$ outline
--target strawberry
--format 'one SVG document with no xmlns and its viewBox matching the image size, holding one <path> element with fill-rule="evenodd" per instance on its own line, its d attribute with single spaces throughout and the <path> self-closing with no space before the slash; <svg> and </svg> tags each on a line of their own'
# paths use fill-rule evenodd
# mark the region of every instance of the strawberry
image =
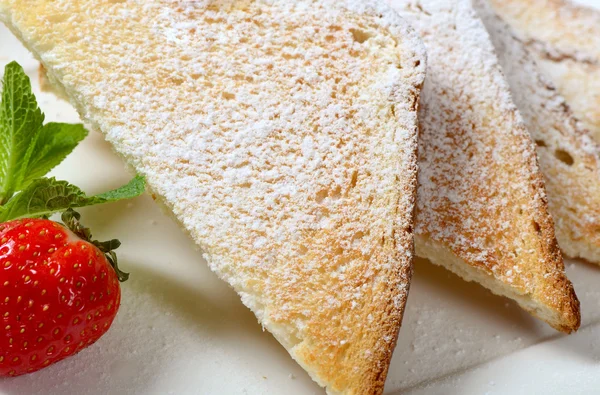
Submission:
<svg viewBox="0 0 600 395">
<path fill-rule="evenodd" d="M 112 250 L 120 244 L 116 239 L 105 243 L 90 241 L 91 235 L 89 230 L 79 225 L 79 213 L 69 210 L 63 214 L 63 221 L 70 227 L 45 219 L 20 219 L 0 224 L 0 315 L 4 332 L 0 337 L 0 376 L 14 376 L 38 370 L 74 354 L 98 340 L 108 330 L 116 315 L 121 299 L 119 280 L 126 279 L 127 274 L 119 271 L 116 265 L 116 256 Z"/>
</svg>

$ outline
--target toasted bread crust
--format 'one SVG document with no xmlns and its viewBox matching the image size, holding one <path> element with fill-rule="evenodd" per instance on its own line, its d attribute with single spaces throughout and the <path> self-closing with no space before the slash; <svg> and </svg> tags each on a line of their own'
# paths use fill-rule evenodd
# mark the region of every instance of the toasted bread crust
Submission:
<svg viewBox="0 0 600 395">
<path fill-rule="evenodd" d="M 46 67 L 50 81 L 64 91 L 86 122 L 105 134 L 128 163 L 146 176 L 149 185 L 203 250 L 212 270 L 233 286 L 247 305 L 316 381 L 333 394 L 381 394 L 403 314 L 411 274 L 413 215 L 416 185 L 417 105 L 425 68 L 424 51 L 416 34 L 394 13 L 377 2 L 362 1 L 196 2 L 179 7 L 173 3 L 104 2 L 65 0 L 0 0 L 0 17 Z M 115 62 L 126 46 L 131 51 L 130 64 Z M 242 103 L 258 110 L 238 117 Z M 226 37 L 218 34 L 226 28 L 232 33 Z M 299 162 L 307 164 L 285 173 Z M 99 45 L 106 40 L 119 45 Z M 261 101 L 250 101 L 262 92 Z M 234 139 L 249 136 L 236 145 Z"/>
<path fill-rule="evenodd" d="M 551 80 L 568 102 L 574 113 L 590 131 L 596 142 L 600 142 L 600 73 L 600 12 L 595 9 L 575 4 L 565 0 L 491 0 L 494 10 L 509 24 L 535 57 L 542 70 Z"/>
<path fill-rule="evenodd" d="M 477 16 L 470 0 L 448 2 L 440 0 L 391 0 L 391 4 L 411 23 L 424 39 L 429 58 L 427 77 L 422 93 L 420 113 L 419 182 L 417 205 L 416 253 L 450 269 L 468 280 L 477 281 L 494 292 L 515 299 L 522 307 L 558 330 L 569 332 L 577 329 L 580 321 L 579 305 L 571 284 L 565 275 L 563 261 L 555 239 L 552 219 L 549 214 L 543 179 L 538 167 L 534 146 L 510 95 L 509 89 L 484 26 Z"/>
<path fill-rule="evenodd" d="M 589 133 L 572 114 L 569 107 L 548 79 L 542 75 L 523 42 L 517 39 L 512 31 L 489 7 L 487 1 L 477 0 L 478 10 L 484 21 L 493 41 L 503 68 L 509 82 L 514 99 L 536 144 L 540 165 L 545 177 L 549 201 L 549 209 L 556 221 L 555 227 L 558 240 L 563 252 L 568 256 L 586 259 L 595 263 L 600 263 L 600 187 L 600 168 L 599 147 L 593 142 Z"/>
</svg>

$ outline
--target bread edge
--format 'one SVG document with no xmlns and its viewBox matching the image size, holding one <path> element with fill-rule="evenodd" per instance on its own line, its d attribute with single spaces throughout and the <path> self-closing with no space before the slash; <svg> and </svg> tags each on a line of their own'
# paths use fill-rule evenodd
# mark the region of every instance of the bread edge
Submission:
<svg viewBox="0 0 600 395">
<path fill-rule="evenodd" d="M 412 192 L 410 199 L 412 210 L 410 214 L 410 226 L 406 233 L 407 238 L 405 251 L 399 250 L 406 255 L 407 265 L 399 265 L 394 284 L 398 284 L 399 280 L 404 277 L 408 279 L 403 297 L 397 305 L 393 307 L 394 296 L 400 295 L 401 290 L 390 288 L 389 306 L 395 310 L 388 318 L 389 323 L 387 332 L 381 332 L 380 337 L 390 336 L 391 340 L 387 349 L 379 351 L 374 360 L 378 361 L 371 369 L 369 376 L 373 378 L 361 388 L 348 389 L 352 392 L 344 392 L 332 391 L 309 367 L 304 361 L 296 356 L 292 349 L 285 348 L 293 359 L 307 372 L 312 379 L 325 389 L 328 394 L 382 394 L 401 325 L 412 278 L 415 253 L 414 232 L 417 188 L 418 182 L 417 176 L 418 166 L 417 158 L 418 120 L 417 115 L 420 92 L 424 82 L 427 58 L 425 48 L 419 36 L 406 21 L 388 6 L 374 0 L 357 1 L 349 0 L 343 0 L 335 4 L 348 10 L 381 18 L 386 15 L 397 28 L 403 33 L 402 42 L 407 42 L 406 38 L 417 45 L 408 49 L 419 62 L 415 69 L 418 80 L 415 84 L 411 84 L 415 125 L 410 135 L 415 144 L 409 159 L 412 174 L 407 174 L 407 186 Z M 5 16 L 5 10 L 0 5 L 0 20 L 33 55 L 44 69 L 47 84 L 43 89 L 53 93 L 59 98 L 67 101 L 75 107 L 83 122 L 93 130 L 104 134 L 96 123 L 84 116 L 85 113 L 79 104 L 54 75 L 51 68 L 46 66 L 39 55 Z M 147 182 L 147 191 L 162 208 L 195 243 L 192 234 L 173 213 L 171 208 L 161 195 L 152 192 L 152 187 Z M 111 142 L 112 150 L 122 159 L 129 170 L 135 174 L 135 170 L 126 156 L 117 151 Z M 402 242 L 402 237 L 396 235 L 396 241 Z M 272 331 L 271 334 L 283 345 Z M 256 311 L 250 309 L 256 315 Z"/>
<path fill-rule="evenodd" d="M 422 235 L 415 235 L 416 255 L 437 265 L 446 268 L 466 281 L 478 283 L 490 290 L 494 294 L 512 299 L 521 307 L 534 316 L 544 321 L 556 330 L 568 334 L 577 330 L 581 324 L 580 304 L 576 296 L 572 284 L 564 275 L 560 280 L 562 288 L 567 288 L 562 303 L 555 305 L 549 305 L 530 295 L 518 292 L 518 290 L 506 284 L 499 281 L 488 271 L 480 267 L 472 265 L 456 255 L 451 249 Z"/>
</svg>

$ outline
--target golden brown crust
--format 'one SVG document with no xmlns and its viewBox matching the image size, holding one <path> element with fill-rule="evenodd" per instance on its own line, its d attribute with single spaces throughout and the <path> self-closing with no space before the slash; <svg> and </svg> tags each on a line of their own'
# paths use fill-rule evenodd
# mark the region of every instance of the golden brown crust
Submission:
<svg viewBox="0 0 600 395">
<path fill-rule="evenodd" d="M 394 233 L 394 237 L 385 241 L 387 253 L 381 255 L 394 256 L 399 265 L 395 265 L 396 271 L 388 274 L 390 286 L 383 289 L 382 304 L 373 309 L 381 311 L 382 315 L 386 315 L 385 324 L 359 335 L 372 339 L 361 344 L 353 352 L 357 354 L 363 352 L 365 344 L 374 344 L 379 339 L 390 338 L 386 347 L 377 348 L 372 354 L 372 362 L 365 365 L 358 354 L 356 360 L 351 360 L 350 365 L 357 365 L 358 369 L 345 368 L 349 363 L 339 364 L 338 359 L 348 353 L 335 350 L 332 356 L 323 350 L 307 347 L 294 350 L 290 352 L 300 365 L 308 370 L 316 370 L 320 372 L 319 379 L 327 383 L 327 392 L 333 394 L 341 393 L 350 395 L 359 394 L 379 395 L 383 393 L 389 367 L 393 355 L 402 321 L 413 272 L 413 267 L 411 263 L 414 250 L 413 234 L 414 222 L 412 215 L 410 221 Z M 325 250 L 335 244 L 335 240 L 327 241 L 327 237 L 317 234 L 311 242 L 318 243 L 319 249 Z M 417 177 L 413 177 L 413 186 L 406 186 L 404 192 L 409 196 L 413 196 L 409 203 L 415 206 Z M 166 207 L 166 203 L 160 195 L 151 193 L 156 202 Z M 312 334 L 319 337 L 337 336 L 321 330 Z M 189 233 L 179 218 L 172 216 L 175 221 L 179 223 L 183 230 Z M 329 325 L 330 320 L 324 318 L 323 325 Z M 362 329 L 360 323 L 355 329 L 360 332 Z M 386 299 L 395 301 L 395 303 L 384 303 Z M 365 317 L 362 321 L 368 321 Z"/>
<path fill-rule="evenodd" d="M 533 299 L 555 311 L 556 317 L 548 323 L 559 331 L 570 333 L 577 330 L 581 324 L 580 303 L 575 293 L 573 285 L 566 276 L 562 254 L 555 236 L 553 219 L 548 213 L 548 202 L 544 188 L 544 180 L 539 172 L 535 177 L 534 186 L 542 197 L 540 214 L 537 221 L 539 225 L 540 247 L 542 251 L 541 255 L 547 258 L 543 269 L 546 273 L 559 272 L 555 275 L 543 276 L 540 280 L 546 284 L 536 286 L 542 289 L 532 295 Z M 545 318 L 535 310 L 529 311 L 543 320 Z"/>
<path fill-rule="evenodd" d="M 347 349 L 332 348 L 323 350 L 309 346 L 296 346 L 290 354 L 303 366 L 308 365 L 307 369 L 320 372 L 319 378 L 328 382 L 328 391 L 332 393 L 367 394 L 382 394 L 389 366 L 396 343 L 407 297 L 413 267 L 407 261 L 408 257 L 403 251 L 405 246 L 412 246 L 412 238 L 409 233 L 398 231 L 394 239 L 386 240 L 386 244 L 381 256 L 375 256 L 374 260 L 385 260 L 392 256 L 402 264 L 394 266 L 396 270 L 387 274 L 389 282 L 387 287 L 373 290 L 374 294 L 381 293 L 380 301 L 368 311 L 363 311 L 361 317 L 355 321 L 354 335 L 363 339 L 359 344 L 350 341 Z M 330 326 L 331 318 L 320 317 L 324 325 L 310 334 L 310 338 L 337 338 L 336 329 Z M 368 350 L 372 362 L 363 366 L 363 353 Z M 325 238 L 318 234 L 314 240 L 323 248 L 327 248 L 320 244 Z M 380 326 L 368 328 L 368 321 L 381 322 Z M 380 339 L 386 339 L 384 344 L 380 344 Z M 343 388 L 350 389 L 346 393 Z M 395 303 L 388 303 L 391 299 Z M 402 287 L 397 286 L 404 283 Z"/>
<path fill-rule="evenodd" d="M 45 65 L 51 82 L 60 85 L 87 123 L 104 134 L 126 161 L 147 178 L 148 184 L 203 250 L 210 267 L 239 293 L 242 300 L 319 384 L 326 386 L 329 393 L 360 394 L 381 393 L 406 302 L 413 254 L 412 233 L 416 183 L 416 107 L 425 69 L 424 51 L 416 34 L 394 13 L 377 2 L 345 1 L 212 2 L 207 10 L 201 2 L 178 7 L 172 3 L 103 2 L 66 0 L 31 0 L 26 7 L 18 0 L 0 0 L 0 16 Z M 123 61 L 123 47 L 132 53 Z"/>
<path fill-rule="evenodd" d="M 514 299 L 525 309 L 559 330 L 568 331 L 578 329 L 579 312 L 572 286 L 566 277 L 561 255 L 557 249 L 552 220 L 549 215 L 543 181 L 538 165 L 534 146 L 511 97 L 509 89 L 484 26 L 477 16 L 470 0 L 443 2 L 435 0 L 392 0 L 391 2 L 423 37 L 428 53 L 427 79 L 423 89 L 419 119 L 421 131 L 419 149 L 419 185 L 417 205 L 416 254 L 452 270 L 467 280 L 477 281 L 494 292 Z"/>
<path fill-rule="evenodd" d="M 562 250 L 568 256 L 582 258 L 600 264 L 600 171 L 600 149 L 592 140 L 592 136 L 573 115 L 564 98 L 558 94 L 556 88 L 540 71 L 523 42 L 514 37 L 514 33 L 501 19 L 497 17 L 484 1 L 479 1 L 482 15 L 496 47 L 504 71 L 510 84 L 513 97 L 536 144 L 540 165 L 545 177 L 549 200 L 549 208 L 556 221 L 555 231 Z"/>
</svg>

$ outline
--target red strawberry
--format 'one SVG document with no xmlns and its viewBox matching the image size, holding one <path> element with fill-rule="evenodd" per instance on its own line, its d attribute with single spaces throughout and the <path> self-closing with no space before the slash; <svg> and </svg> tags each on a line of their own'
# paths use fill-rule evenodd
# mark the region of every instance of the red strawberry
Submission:
<svg viewBox="0 0 600 395">
<path fill-rule="evenodd" d="M 112 324 L 120 304 L 119 272 L 116 268 L 116 255 L 108 249 L 118 247 L 118 241 L 105 243 L 89 242 L 90 232 L 78 223 L 79 215 L 72 211 L 63 214 L 63 219 L 79 236 L 75 234 L 61 224 L 45 219 L 22 219 L 0 224 L 0 315 L 2 322 L 3 333 L 0 337 L 0 376 L 14 376 L 38 370 L 78 352 L 100 338 Z"/>
</svg>

